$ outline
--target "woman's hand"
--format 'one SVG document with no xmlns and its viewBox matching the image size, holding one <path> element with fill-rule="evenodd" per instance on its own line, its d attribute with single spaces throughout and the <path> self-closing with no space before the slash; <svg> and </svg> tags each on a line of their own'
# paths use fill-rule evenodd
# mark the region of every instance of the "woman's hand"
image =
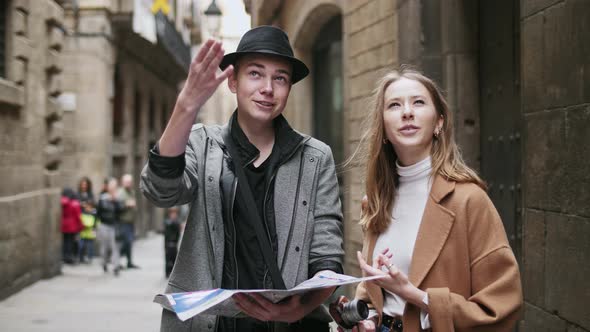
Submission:
<svg viewBox="0 0 590 332">
<path fill-rule="evenodd" d="M 409 280 L 406 274 L 401 271 L 392 263 L 390 261 L 392 254 L 386 249 L 377 257 L 372 266 L 367 264 L 360 252 L 357 252 L 357 256 L 361 269 L 365 272 L 367 276 L 386 276 L 386 277 L 370 281 L 373 282 L 382 288 L 395 294 L 407 301 L 423 309 L 427 309 L 426 305 L 422 300 L 426 294 L 426 293 L 413 285 Z M 387 267 L 387 272 L 382 271 L 382 267 Z"/>
</svg>

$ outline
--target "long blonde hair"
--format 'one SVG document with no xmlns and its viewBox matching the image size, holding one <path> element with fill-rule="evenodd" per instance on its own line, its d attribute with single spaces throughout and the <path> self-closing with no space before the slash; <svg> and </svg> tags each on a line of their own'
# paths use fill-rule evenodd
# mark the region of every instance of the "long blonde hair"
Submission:
<svg viewBox="0 0 590 332">
<path fill-rule="evenodd" d="M 382 77 L 372 95 L 371 113 L 368 119 L 368 129 L 361 143 L 362 155 L 366 161 L 366 193 L 368 202 L 363 210 L 360 223 L 367 231 L 382 232 L 389 226 L 398 180 L 395 165 L 397 156 L 391 143 L 384 144 L 385 133 L 383 113 L 385 92 L 389 85 L 402 78 L 413 80 L 422 84 L 429 92 L 437 112 L 443 119 L 443 125 L 439 135 L 433 139 L 431 154 L 432 166 L 432 174 L 438 174 L 450 180 L 458 182 L 472 182 L 485 189 L 485 184 L 475 171 L 466 165 L 455 142 L 454 136 L 453 121 L 446 101 L 440 89 L 435 82 L 417 71 L 411 69 L 404 68 L 389 72 Z"/>
</svg>

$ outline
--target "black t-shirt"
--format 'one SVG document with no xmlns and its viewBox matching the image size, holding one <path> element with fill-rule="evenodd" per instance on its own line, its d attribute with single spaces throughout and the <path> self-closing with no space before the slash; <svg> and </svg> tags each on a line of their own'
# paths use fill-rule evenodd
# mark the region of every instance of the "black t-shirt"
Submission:
<svg viewBox="0 0 590 332">
<path fill-rule="evenodd" d="M 265 288 L 264 279 L 267 270 L 253 224 L 254 220 L 249 220 L 245 218 L 246 212 L 241 210 L 240 204 L 236 204 L 234 211 L 234 219 L 236 234 L 236 257 L 239 289 L 260 289 Z M 255 167 L 251 162 L 245 169 L 245 173 L 249 183 L 259 215 L 264 223 L 269 223 L 264 216 L 265 211 L 264 206 L 264 202 L 266 194 L 266 189 L 269 185 L 270 172 L 272 165 L 270 156 L 259 167 Z M 276 233 L 274 229 L 265 224 L 265 229 L 271 238 L 273 238 L 272 233 Z"/>
</svg>

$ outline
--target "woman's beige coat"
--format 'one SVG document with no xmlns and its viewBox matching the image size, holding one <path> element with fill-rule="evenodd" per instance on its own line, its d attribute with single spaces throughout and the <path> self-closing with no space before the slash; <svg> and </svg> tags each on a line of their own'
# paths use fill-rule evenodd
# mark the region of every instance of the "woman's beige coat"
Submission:
<svg viewBox="0 0 590 332">
<path fill-rule="evenodd" d="M 436 176 L 427 202 L 415 245 L 408 277 L 413 284 L 428 293 L 429 301 L 429 314 L 432 330 L 436 332 L 457 331 L 510 331 L 519 317 L 523 299 L 518 264 L 509 245 L 504 228 L 499 215 L 485 192 L 475 184 L 450 182 L 440 176 Z M 355 297 L 369 301 L 381 316 L 383 305 L 383 291 L 378 285 L 367 282 L 359 284 Z M 420 331 L 420 309 L 408 303 L 403 316 L 404 331 Z M 375 244 L 379 234 L 366 230 L 363 247 L 363 256 L 371 265 Z"/>
</svg>

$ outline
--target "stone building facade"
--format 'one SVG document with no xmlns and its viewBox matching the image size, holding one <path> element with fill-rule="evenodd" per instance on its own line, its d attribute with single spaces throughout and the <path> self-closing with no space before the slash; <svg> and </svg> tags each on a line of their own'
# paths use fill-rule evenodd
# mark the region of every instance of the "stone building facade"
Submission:
<svg viewBox="0 0 590 332">
<path fill-rule="evenodd" d="M 518 330 L 527 331 L 590 331 L 590 318 L 586 309 L 590 304 L 589 260 L 590 256 L 590 165 L 587 161 L 590 118 L 590 50 L 586 42 L 590 36 L 590 2 L 582 0 L 524 0 L 520 1 L 424 0 L 321 0 L 307 1 L 285 0 L 245 0 L 246 6 L 252 17 L 252 26 L 270 24 L 279 26 L 288 32 L 297 55 L 311 67 L 312 76 L 293 87 L 286 114 L 295 127 L 327 141 L 342 161 L 353 154 L 363 133 L 362 121 L 366 117 L 368 99 L 377 79 L 386 70 L 404 65 L 416 67 L 435 79 L 445 92 L 454 116 L 455 134 L 466 161 L 480 173 L 489 185 L 489 194 L 501 215 L 512 247 L 520 263 L 525 299 L 524 315 Z M 346 272 L 359 274 L 354 252 L 360 249 L 362 236 L 358 223 L 360 199 L 363 195 L 362 167 L 354 162 L 342 168 L 340 176 L 345 217 Z"/>
<path fill-rule="evenodd" d="M 200 31 L 196 26 L 190 0 L 169 2 L 171 8 L 167 15 L 160 13 L 155 16 L 150 12 L 153 1 L 102 1 L 86 0 L 64 3 L 67 34 L 63 54 L 65 64 L 62 97 L 64 101 L 65 144 L 63 157 L 62 176 L 64 185 L 76 187 L 80 178 L 86 175 L 92 180 L 95 194 L 99 192 L 105 177 L 112 176 L 118 178 L 127 172 L 133 175 L 135 184 L 139 184 L 139 174 L 147 159 L 147 153 L 161 135 L 173 108 L 177 93 L 188 72 L 191 40 L 200 41 Z M 161 211 L 152 206 L 136 189 L 138 208 L 138 219 L 136 223 L 136 231 L 140 236 L 149 230 L 159 229 L 163 216 Z M 136 29 L 138 23 L 151 22 L 146 30 Z"/>
<path fill-rule="evenodd" d="M 2 28 L 0 87 L 0 170 L 2 177 L 0 194 L 0 299 L 42 278 L 53 276 L 59 272 L 61 257 L 61 236 L 59 227 L 61 182 L 60 173 L 60 155 L 63 150 L 63 114 L 55 101 L 61 90 L 62 70 L 61 55 L 63 51 L 63 9 L 56 1 L 46 0 L 36 1 L 13 0 L 2 1 L 0 11 Z"/>
<path fill-rule="evenodd" d="M 0 298 L 5 297 L 42 278 L 51 277 L 59 273 L 61 265 L 60 196 L 63 187 L 77 188 L 81 176 L 89 176 L 94 185 L 94 193 L 98 195 L 104 177 L 130 173 L 137 177 L 147 158 L 148 150 L 162 133 L 182 82 L 186 77 L 190 56 L 190 43 L 200 43 L 200 24 L 193 0 L 172 1 L 168 15 L 151 15 L 150 10 L 151 0 L 61 0 L 7 0 L 0 3 L 0 140 L 0 170 L 3 182 L 0 192 Z M 159 227 L 163 212 L 149 204 L 138 192 L 139 214 L 136 229 L 139 236 Z M 150 32 L 144 35 L 133 27 L 138 4 L 143 5 L 140 21 L 152 23 Z"/>
</svg>

